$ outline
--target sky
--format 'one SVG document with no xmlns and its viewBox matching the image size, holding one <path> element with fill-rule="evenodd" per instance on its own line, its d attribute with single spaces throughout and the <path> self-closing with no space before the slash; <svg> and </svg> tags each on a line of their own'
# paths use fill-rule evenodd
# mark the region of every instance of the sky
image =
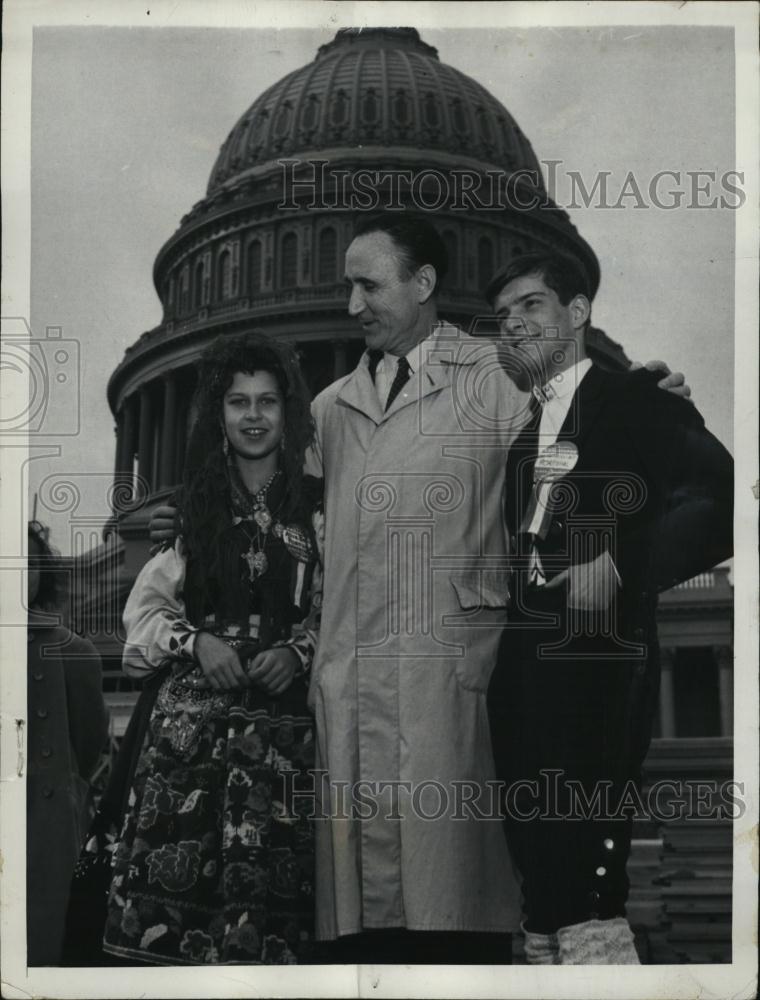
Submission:
<svg viewBox="0 0 760 1000">
<path fill-rule="evenodd" d="M 78 374 L 70 365 L 62 388 L 52 381 L 44 430 L 68 428 L 76 394 L 81 419 L 78 432 L 35 440 L 27 486 L 38 495 L 38 516 L 52 525 L 54 542 L 63 553 L 71 551 L 71 518 L 99 525 L 108 514 L 107 490 L 114 463 L 114 421 L 106 401 L 106 383 L 127 346 L 161 321 L 160 304 L 151 281 L 154 258 L 191 206 L 202 198 L 219 148 L 235 122 L 265 88 L 309 61 L 352 15 L 348 4 L 345 21 L 305 28 L 272 28 L 148 26 L 108 27 L 95 24 L 38 27 L 33 36 L 31 115 L 31 326 L 36 339 L 57 331 L 78 350 Z M 735 158 L 734 41 L 731 28 L 690 26 L 534 27 L 509 22 L 507 5 L 493 4 L 487 25 L 480 5 L 473 5 L 467 28 L 437 27 L 422 4 L 407 17 L 446 62 L 485 85 L 511 112 L 541 161 L 555 161 L 554 200 L 569 206 L 573 171 L 590 190 L 599 172 L 607 172 L 607 205 L 569 207 L 570 218 L 601 260 L 602 278 L 592 317 L 637 360 L 664 359 L 672 369 L 684 371 L 706 423 L 730 449 L 733 441 L 734 303 L 734 236 L 735 206 L 745 195 L 731 195 L 729 171 L 746 167 Z M 657 190 L 663 206 L 681 198 L 681 206 L 670 209 L 654 205 L 649 184 L 664 170 Z M 59 498 L 65 482 L 79 499 L 75 509 Z M 702 192 L 692 190 L 694 171 L 713 172 L 701 180 Z"/>
</svg>

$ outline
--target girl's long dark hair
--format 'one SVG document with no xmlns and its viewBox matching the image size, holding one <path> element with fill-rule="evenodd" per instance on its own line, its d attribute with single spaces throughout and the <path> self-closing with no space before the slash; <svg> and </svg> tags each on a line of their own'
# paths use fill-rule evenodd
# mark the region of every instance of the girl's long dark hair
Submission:
<svg viewBox="0 0 760 1000">
<path fill-rule="evenodd" d="M 182 531 L 187 563 L 184 595 L 188 616 L 199 625 L 208 611 L 244 609 L 246 596 L 243 592 L 246 582 L 241 572 L 240 542 L 231 525 L 229 477 L 223 447 L 223 401 L 236 373 L 268 372 L 276 379 L 284 400 L 284 443 L 279 456 L 279 465 L 282 476 L 282 502 L 277 514 L 279 521 L 303 520 L 309 516 L 303 486 L 303 465 L 306 450 L 313 437 L 313 423 L 310 412 L 310 396 L 294 352 L 289 346 L 258 332 L 219 337 L 201 356 L 198 366 L 198 386 L 194 399 L 196 417 L 189 441 L 180 500 L 183 525 Z"/>
</svg>

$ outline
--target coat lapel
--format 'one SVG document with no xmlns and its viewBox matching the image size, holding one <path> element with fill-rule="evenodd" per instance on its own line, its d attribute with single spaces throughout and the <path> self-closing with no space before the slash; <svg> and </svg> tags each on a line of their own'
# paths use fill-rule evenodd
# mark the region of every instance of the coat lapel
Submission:
<svg viewBox="0 0 760 1000">
<path fill-rule="evenodd" d="M 441 391 L 451 384 L 457 365 L 462 363 L 460 357 L 453 352 L 452 345 L 461 343 L 462 334 L 457 328 L 442 323 L 431 338 L 422 344 L 421 362 L 417 371 L 412 374 L 407 384 L 394 401 L 384 417 L 389 417 L 405 407 L 417 403 L 430 394 Z"/>
<path fill-rule="evenodd" d="M 380 423 L 384 416 L 383 412 L 369 367 L 369 354 L 365 352 L 354 370 L 347 378 L 337 396 L 337 404 L 350 407 L 362 413 L 376 424 Z"/>
<path fill-rule="evenodd" d="M 558 435 L 557 441 L 567 440 L 574 442 L 580 452 L 584 442 L 590 431 L 594 427 L 599 411 L 604 403 L 607 385 L 607 374 L 596 365 L 592 365 L 578 388 Z"/>
</svg>

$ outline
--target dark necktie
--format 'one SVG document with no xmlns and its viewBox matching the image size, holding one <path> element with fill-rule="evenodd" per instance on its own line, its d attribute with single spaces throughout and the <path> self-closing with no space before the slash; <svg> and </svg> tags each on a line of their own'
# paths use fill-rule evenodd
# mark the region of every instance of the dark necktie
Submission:
<svg viewBox="0 0 760 1000">
<path fill-rule="evenodd" d="M 396 373 L 390 388 L 385 407 L 386 412 L 410 377 L 411 371 L 409 363 L 406 357 L 400 357 L 398 360 Z"/>
<path fill-rule="evenodd" d="M 512 536 L 516 537 L 533 488 L 533 470 L 538 451 L 538 437 L 542 407 L 535 395 L 531 393 L 529 405 L 529 418 L 526 424 L 510 448 L 507 456 L 505 501 L 506 507 L 506 521 Z"/>
</svg>

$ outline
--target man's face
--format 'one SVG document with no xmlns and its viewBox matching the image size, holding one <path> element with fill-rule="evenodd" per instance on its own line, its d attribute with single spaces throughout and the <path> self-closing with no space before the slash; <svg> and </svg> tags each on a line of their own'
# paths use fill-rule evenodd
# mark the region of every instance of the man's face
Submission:
<svg viewBox="0 0 760 1000">
<path fill-rule="evenodd" d="M 345 262 L 345 275 L 351 289 L 348 312 L 360 321 L 368 348 L 383 351 L 400 357 L 404 355 L 431 331 L 420 328 L 423 321 L 421 313 L 422 305 L 430 296 L 421 294 L 420 284 L 415 275 L 406 277 L 401 252 L 386 232 L 371 232 L 354 238 L 347 251 Z"/>
<path fill-rule="evenodd" d="M 588 316 L 588 301 L 581 295 L 575 297 L 566 305 L 562 304 L 556 292 L 546 285 L 542 275 L 523 275 L 505 286 L 494 301 L 494 310 L 500 325 L 505 360 L 508 373 L 521 388 L 526 388 L 531 384 L 544 385 L 555 372 L 563 370 L 581 360 L 578 349 L 582 344 L 584 326 Z"/>
</svg>

